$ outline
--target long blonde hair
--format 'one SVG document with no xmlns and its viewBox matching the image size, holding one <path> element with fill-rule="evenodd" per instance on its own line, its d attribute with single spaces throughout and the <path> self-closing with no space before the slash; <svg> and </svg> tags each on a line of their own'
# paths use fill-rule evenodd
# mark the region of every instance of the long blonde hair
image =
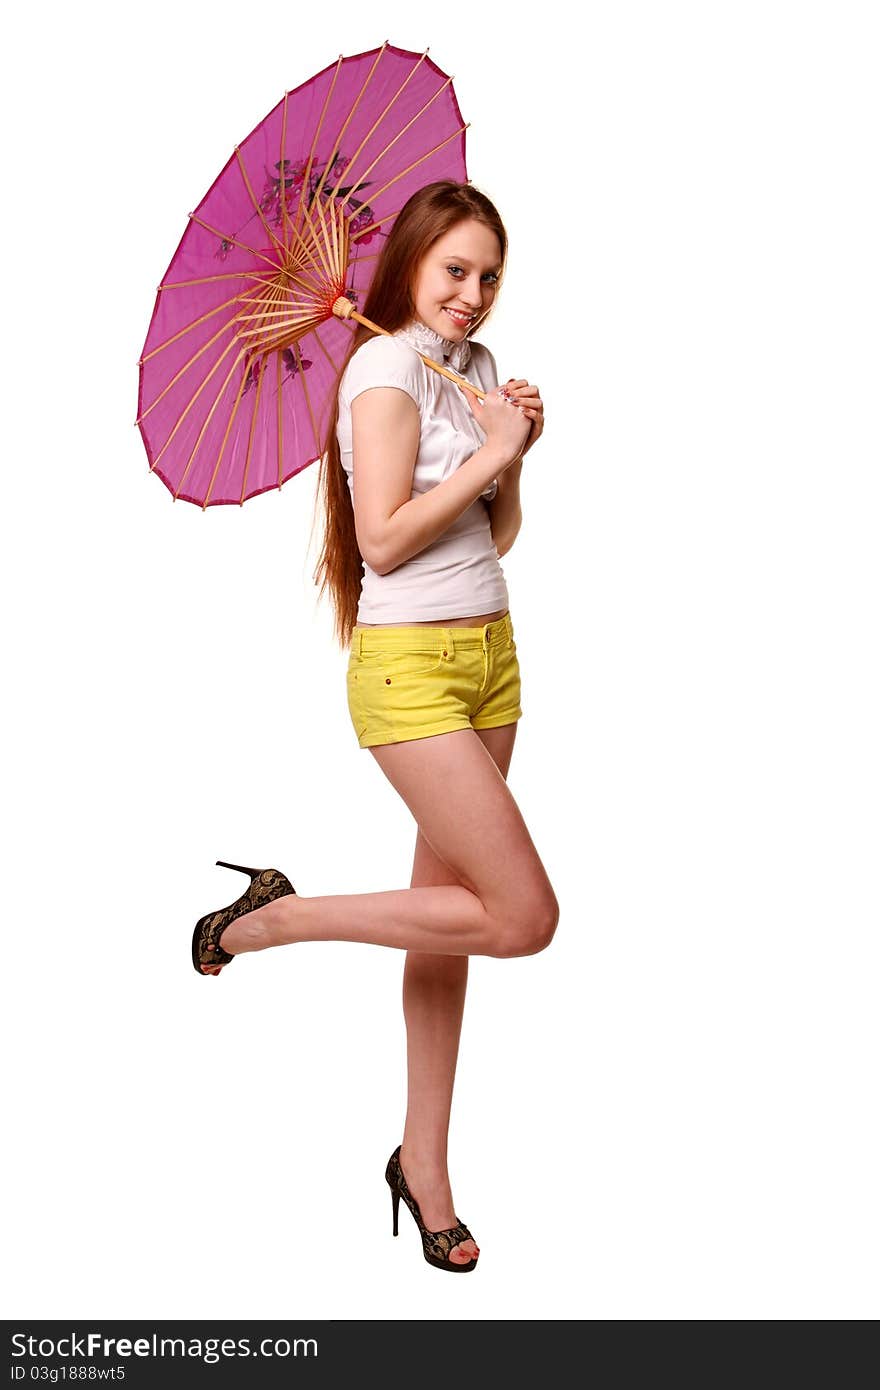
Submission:
<svg viewBox="0 0 880 1390">
<path fill-rule="evenodd" d="M 497 283 L 500 288 L 507 256 L 508 238 L 500 216 L 490 200 L 470 184 L 445 179 L 418 189 L 399 212 L 379 256 L 361 313 L 392 333 L 415 318 L 414 288 L 420 263 L 432 244 L 463 220 L 478 220 L 496 233 L 501 247 L 501 272 Z M 357 542 L 353 504 L 337 438 L 339 382 L 352 355 L 374 332 L 358 323 L 338 374 L 324 440 L 315 502 L 322 505 L 324 522 L 322 547 L 313 577 L 321 595 L 329 588 L 335 622 L 335 634 L 341 648 L 349 647 L 356 620 L 361 588 L 363 558 Z M 471 325 L 469 337 L 488 316 L 489 310 Z"/>
</svg>

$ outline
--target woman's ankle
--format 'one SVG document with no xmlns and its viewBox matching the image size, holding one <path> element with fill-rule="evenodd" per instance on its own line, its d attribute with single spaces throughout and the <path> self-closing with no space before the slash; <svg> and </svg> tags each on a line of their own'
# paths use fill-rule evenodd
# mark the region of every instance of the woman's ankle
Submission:
<svg viewBox="0 0 880 1390">
<path fill-rule="evenodd" d="M 437 1147 L 404 1139 L 401 1145 L 400 1162 L 405 1172 L 413 1171 L 430 1181 L 448 1181 L 448 1164 L 445 1150 L 438 1150 Z"/>
</svg>

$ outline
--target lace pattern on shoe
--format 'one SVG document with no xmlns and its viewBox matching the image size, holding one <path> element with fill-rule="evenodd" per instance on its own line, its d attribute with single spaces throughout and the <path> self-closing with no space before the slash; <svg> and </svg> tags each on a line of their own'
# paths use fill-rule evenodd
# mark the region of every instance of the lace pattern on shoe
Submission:
<svg viewBox="0 0 880 1390">
<path fill-rule="evenodd" d="M 422 1219 L 418 1204 L 408 1188 L 399 1160 L 400 1146 L 398 1146 L 388 1163 L 386 1171 L 386 1179 L 392 1187 L 396 1188 L 413 1215 L 421 1235 L 424 1251 L 436 1258 L 449 1262 L 449 1255 L 452 1249 L 466 1240 L 473 1240 L 472 1234 L 464 1224 L 460 1222 L 452 1228 L 435 1232 L 428 1231 Z"/>
<path fill-rule="evenodd" d="M 207 915 L 198 923 L 199 961 L 202 966 L 221 966 L 227 964 L 235 958 L 220 945 L 220 938 L 224 930 L 236 919 L 282 896 L 295 893 L 295 889 L 284 874 L 274 869 L 266 869 L 255 876 L 246 892 L 229 907 Z"/>
</svg>

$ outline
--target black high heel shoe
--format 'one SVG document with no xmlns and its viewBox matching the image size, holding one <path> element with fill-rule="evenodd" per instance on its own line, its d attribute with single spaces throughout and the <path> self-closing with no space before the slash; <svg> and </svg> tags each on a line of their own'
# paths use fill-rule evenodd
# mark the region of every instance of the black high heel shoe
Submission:
<svg viewBox="0 0 880 1390">
<path fill-rule="evenodd" d="M 418 1205 L 408 1188 L 399 1160 L 400 1149 L 399 1145 L 388 1161 L 385 1176 L 391 1190 L 393 1218 L 393 1235 L 398 1236 L 398 1216 L 400 1197 L 404 1200 L 414 1218 L 422 1239 L 424 1256 L 427 1262 L 435 1267 L 453 1272 L 469 1272 L 477 1266 L 477 1258 L 473 1257 L 466 1263 L 454 1263 L 448 1257 L 454 1247 L 469 1239 L 473 1241 L 473 1236 L 465 1225 L 459 1222 L 454 1228 L 436 1232 L 428 1231 L 423 1223 Z"/>
<path fill-rule="evenodd" d="M 228 907 L 205 915 L 197 922 L 192 939 L 192 959 L 195 970 L 201 975 L 208 974 L 201 966 L 224 966 L 234 959 L 234 955 L 224 950 L 220 944 L 220 938 L 224 930 L 236 919 L 282 896 L 295 894 L 295 890 L 285 875 L 276 869 L 259 870 L 216 860 L 217 865 L 230 868 L 251 876 L 251 884 L 244 894 Z"/>
</svg>

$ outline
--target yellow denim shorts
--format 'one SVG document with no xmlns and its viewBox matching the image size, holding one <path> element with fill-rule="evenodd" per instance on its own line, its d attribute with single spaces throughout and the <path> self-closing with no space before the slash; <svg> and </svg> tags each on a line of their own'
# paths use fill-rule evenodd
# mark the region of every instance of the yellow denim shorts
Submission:
<svg viewBox="0 0 880 1390">
<path fill-rule="evenodd" d="M 510 613 L 481 627 L 390 626 L 354 628 L 347 672 L 347 693 L 351 720 L 361 748 L 422 738 L 465 728 L 490 728 L 514 722 L 522 716 L 519 666 Z"/>
</svg>

